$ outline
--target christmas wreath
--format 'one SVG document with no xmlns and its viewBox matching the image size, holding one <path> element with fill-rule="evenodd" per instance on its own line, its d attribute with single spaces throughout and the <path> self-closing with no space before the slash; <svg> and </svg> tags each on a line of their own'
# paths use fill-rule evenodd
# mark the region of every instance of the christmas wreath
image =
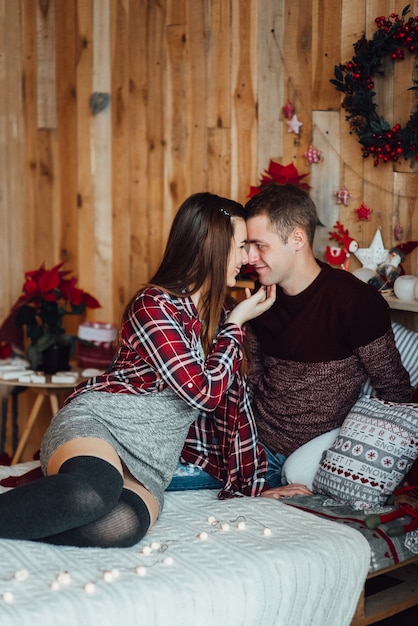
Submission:
<svg viewBox="0 0 418 626">
<path fill-rule="evenodd" d="M 378 114 L 377 107 L 373 100 L 375 95 L 373 77 L 384 74 L 382 67 L 384 58 L 389 56 L 396 62 L 405 59 L 405 52 L 413 53 L 418 58 L 418 16 L 406 18 L 411 5 L 407 5 L 402 12 L 402 16 L 393 13 L 387 18 L 383 16 L 375 18 L 377 29 L 369 41 L 364 34 L 354 45 L 355 55 L 346 63 L 334 67 L 335 78 L 330 81 L 339 91 L 345 94 L 342 104 L 347 113 L 346 118 L 361 144 L 364 157 L 373 156 L 375 167 L 381 162 L 396 161 L 401 157 L 418 160 L 418 110 L 412 113 L 404 128 L 398 122 L 392 126 Z M 418 81 L 414 81 L 414 85 L 408 89 L 418 90 Z"/>
</svg>

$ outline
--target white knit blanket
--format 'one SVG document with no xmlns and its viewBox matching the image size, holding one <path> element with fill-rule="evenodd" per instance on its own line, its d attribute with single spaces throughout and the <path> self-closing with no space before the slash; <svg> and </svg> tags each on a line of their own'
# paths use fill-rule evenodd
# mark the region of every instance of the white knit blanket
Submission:
<svg viewBox="0 0 418 626">
<path fill-rule="evenodd" d="M 368 543 L 358 531 L 343 525 L 324 520 L 279 502 L 263 498 L 239 498 L 218 502 L 215 491 L 167 492 L 164 511 L 154 528 L 140 544 L 130 549 L 94 549 L 59 547 L 33 542 L 0 540 L 0 626 L 112 626 L 119 624 L 131 626 L 342 626 L 350 624 L 369 567 L 370 551 Z M 31 468 L 34 464 L 22 464 L 11 468 L 0 468 L 0 478 Z"/>
</svg>

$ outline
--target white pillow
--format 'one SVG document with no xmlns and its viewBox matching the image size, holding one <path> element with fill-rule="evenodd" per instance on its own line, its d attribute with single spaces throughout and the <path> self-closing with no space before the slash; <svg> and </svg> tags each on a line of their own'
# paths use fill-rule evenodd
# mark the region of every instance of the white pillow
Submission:
<svg viewBox="0 0 418 626">
<path fill-rule="evenodd" d="M 326 450 L 332 446 L 340 430 L 339 427 L 315 438 L 300 447 L 287 457 L 282 469 L 282 478 L 288 483 L 300 483 L 306 485 L 311 491 L 314 477 L 325 454 Z"/>
</svg>

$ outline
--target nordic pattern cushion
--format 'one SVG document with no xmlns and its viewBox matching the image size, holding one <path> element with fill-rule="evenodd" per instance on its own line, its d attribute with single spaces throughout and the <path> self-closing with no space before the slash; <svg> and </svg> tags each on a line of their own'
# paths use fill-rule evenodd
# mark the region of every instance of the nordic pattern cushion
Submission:
<svg viewBox="0 0 418 626">
<path fill-rule="evenodd" d="M 418 385 L 418 332 L 410 330 L 399 324 L 392 322 L 392 327 L 394 334 L 395 342 L 401 357 L 402 362 L 405 368 L 409 372 L 411 385 L 415 387 Z M 374 391 L 371 384 L 370 379 L 363 384 L 360 396 L 365 395 L 373 395 Z"/>
<path fill-rule="evenodd" d="M 389 497 L 402 481 L 418 455 L 418 404 L 397 404 L 366 396 L 359 399 L 348 414 L 333 445 L 328 449 L 313 480 L 313 492 L 327 495 L 340 502 L 348 503 L 358 510 L 371 508 L 384 505 Z"/>
</svg>

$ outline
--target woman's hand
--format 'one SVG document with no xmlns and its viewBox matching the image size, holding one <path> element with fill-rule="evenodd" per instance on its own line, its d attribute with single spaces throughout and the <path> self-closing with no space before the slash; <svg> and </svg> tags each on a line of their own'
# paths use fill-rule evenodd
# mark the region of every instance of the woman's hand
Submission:
<svg viewBox="0 0 418 626">
<path fill-rule="evenodd" d="M 269 309 L 275 301 L 276 297 L 276 285 L 269 286 L 262 286 L 253 295 L 248 287 L 245 289 L 246 299 L 237 304 L 228 316 L 227 321 L 241 326 L 251 319 L 257 317 Z"/>
<path fill-rule="evenodd" d="M 305 496 L 313 494 L 306 486 L 302 484 L 295 483 L 282 486 L 271 488 L 266 490 L 260 494 L 263 497 L 267 497 L 275 499 L 280 499 L 285 497 L 289 497 L 299 495 Z"/>
</svg>

